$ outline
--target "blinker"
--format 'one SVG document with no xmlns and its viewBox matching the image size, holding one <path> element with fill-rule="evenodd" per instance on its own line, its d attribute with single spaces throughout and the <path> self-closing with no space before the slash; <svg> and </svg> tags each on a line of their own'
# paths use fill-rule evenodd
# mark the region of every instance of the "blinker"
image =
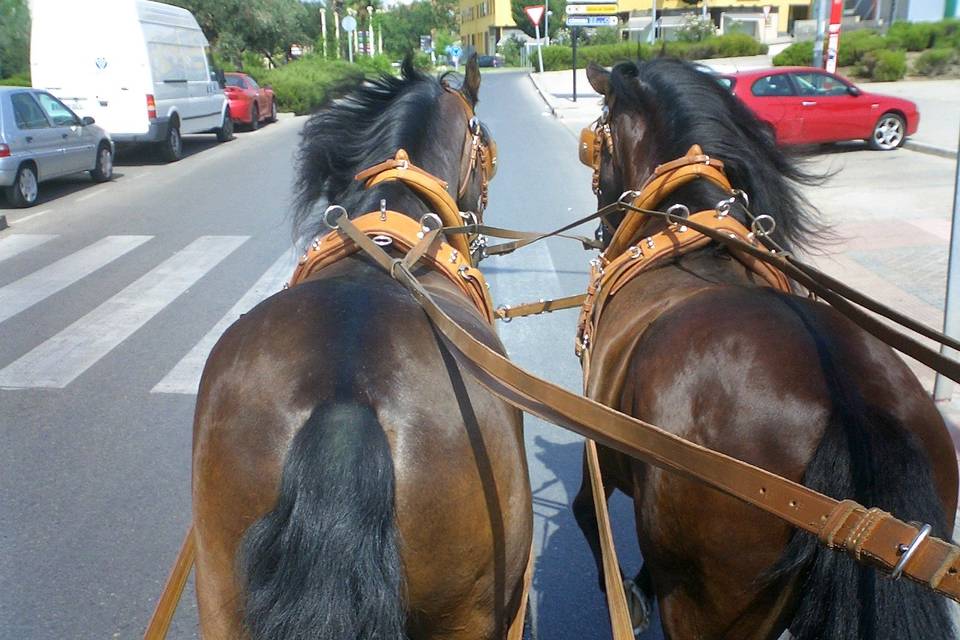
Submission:
<svg viewBox="0 0 960 640">
<path fill-rule="evenodd" d="M 585 165 L 596 170 L 599 168 L 600 160 L 597 153 L 599 148 L 596 144 L 597 133 L 593 125 L 582 128 L 579 141 L 579 160 Z"/>
</svg>

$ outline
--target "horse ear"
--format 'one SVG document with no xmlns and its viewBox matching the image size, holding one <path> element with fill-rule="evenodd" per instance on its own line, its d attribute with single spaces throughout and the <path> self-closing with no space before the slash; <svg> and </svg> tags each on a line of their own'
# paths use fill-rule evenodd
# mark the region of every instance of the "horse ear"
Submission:
<svg viewBox="0 0 960 640">
<path fill-rule="evenodd" d="M 481 79 L 478 62 L 478 57 L 476 53 L 472 53 L 466 65 L 464 80 L 462 87 L 464 93 L 474 106 L 477 104 L 479 97 L 479 90 Z"/>
<path fill-rule="evenodd" d="M 610 72 L 609 72 L 601 66 L 594 62 L 591 62 L 586 69 L 587 78 L 592 88 L 598 93 L 606 97 L 609 93 Z"/>
</svg>

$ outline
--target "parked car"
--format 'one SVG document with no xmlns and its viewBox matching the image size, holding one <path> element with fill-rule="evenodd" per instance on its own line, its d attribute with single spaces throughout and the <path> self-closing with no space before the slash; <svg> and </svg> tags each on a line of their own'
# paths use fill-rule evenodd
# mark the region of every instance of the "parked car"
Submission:
<svg viewBox="0 0 960 640">
<path fill-rule="evenodd" d="M 94 117 L 116 143 L 151 143 L 166 161 L 177 161 L 182 155 L 182 134 L 214 133 L 219 141 L 233 138 L 233 124 L 227 112 L 227 103 L 223 90 L 208 62 L 208 43 L 194 16 L 186 9 L 148 0 L 71 0 L 67 16 L 63 0 L 31 0 L 31 78 L 34 87 L 46 89 L 80 115 Z"/>
<path fill-rule="evenodd" d="M 277 109 L 273 90 L 268 86 L 260 87 L 254 79 L 247 74 L 230 72 L 225 74 L 226 85 L 225 92 L 228 100 L 230 117 L 235 123 L 247 125 L 252 131 L 258 129 L 261 121 L 275 122 L 277 118 Z"/>
<path fill-rule="evenodd" d="M 780 144 L 789 145 L 822 143 L 860 139 L 866 140 L 873 149 L 891 150 L 901 146 L 905 139 L 916 132 L 920 120 L 916 104 L 908 100 L 863 91 L 850 81 L 838 75 L 814 67 L 783 67 L 738 72 L 733 74 L 720 74 L 719 79 L 763 120 L 771 125 Z"/>
<path fill-rule="evenodd" d="M 30 88 L 0 86 L 0 187 L 4 187 L 7 201 L 15 207 L 30 207 L 38 201 L 39 183 L 55 177 L 87 171 L 97 183 L 112 179 L 114 146 L 106 131 L 95 124 L 92 117 L 80 118 L 57 98 L 45 91 Z"/>
<path fill-rule="evenodd" d="M 492 67 L 494 68 L 503 67 L 505 63 L 505 59 L 499 55 L 480 55 L 477 60 L 479 67 Z"/>
</svg>

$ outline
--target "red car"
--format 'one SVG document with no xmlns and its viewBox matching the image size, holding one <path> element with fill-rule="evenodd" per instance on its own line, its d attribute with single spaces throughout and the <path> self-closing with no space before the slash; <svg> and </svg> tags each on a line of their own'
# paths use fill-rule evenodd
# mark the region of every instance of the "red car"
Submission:
<svg viewBox="0 0 960 640">
<path fill-rule="evenodd" d="M 261 121 L 275 122 L 277 118 L 277 110 L 273 90 L 269 87 L 260 87 L 253 78 L 245 73 L 225 73 L 226 84 L 225 91 L 229 103 L 230 117 L 235 123 L 248 125 L 251 130 L 258 129 Z"/>
<path fill-rule="evenodd" d="M 891 150 L 900 146 L 906 137 L 915 133 L 919 122 L 919 114 L 916 104 L 908 100 L 864 92 L 846 79 L 818 68 L 806 67 L 781 67 L 718 75 L 718 79 L 753 110 L 759 118 L 773 126 L 778 143 L 785 145 L 822 143 L 860 139 L 866 140 L 873 149 Z"/>
</svg>

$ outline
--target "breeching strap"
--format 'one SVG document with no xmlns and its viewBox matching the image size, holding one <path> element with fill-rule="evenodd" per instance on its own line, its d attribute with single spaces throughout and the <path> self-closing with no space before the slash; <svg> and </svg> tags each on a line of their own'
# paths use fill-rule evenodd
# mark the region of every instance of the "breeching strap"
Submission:
<svg viewBox="0 0 960 640">
<path fill-rule="evenodd" d="M 193 526 L 191 522 L 161 595 L 151 617 L 144 635 L 144 640 L 161 640 L 165 638 L 193 565 L 196 551 Z"/>
<path fill-rule="evenodd" d="M 825 546 L 843 551 L 860 562 L 890 572 L 898 565 L 906 549 L 913 551 L 900 570 L 909 578 L 955 600 L 960 601 L 960 548 L 941 539 L 920 536 L 920 529 L 877 509 L 870 509 L 851 501 L 838 501 L 772 473 L 685 440 L 645 422 L 568 391 L 528 373 L 478 341 L 450 318 L 434 301 L 403 261 L 393 259 L 342 215 L 336 223 L 365 253 L 408 289 L 433 322 L 459 361 L 481 384 L 512 405 L 631 456 L 687 477 L 696 479 L 778 517 L 818 537 Z M 434 230 L 420 242 L 432 243 Z"/>
</svg>

